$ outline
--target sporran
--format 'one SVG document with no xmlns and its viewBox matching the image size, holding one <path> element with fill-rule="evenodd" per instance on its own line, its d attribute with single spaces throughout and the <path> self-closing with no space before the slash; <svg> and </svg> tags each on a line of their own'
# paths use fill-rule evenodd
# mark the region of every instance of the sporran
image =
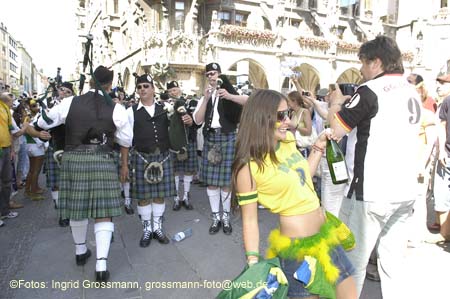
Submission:
<svg viewBox="0 0 450 299">
<path fill-rule="evenodd" d="M 222 159 L 222 150 L 220 146 L 220 145 L 215 144 L 208 150 L 207 157 L 208 162 L 214 165 L 217 165 L 221 163 Z"/>
<path fill-rule="evenodd" d="M 176 155 L 177 160 L 180 161 L 184 161 L 188 159 L 188 153 L 186 148 L 184 146 Z"/>
</svg>

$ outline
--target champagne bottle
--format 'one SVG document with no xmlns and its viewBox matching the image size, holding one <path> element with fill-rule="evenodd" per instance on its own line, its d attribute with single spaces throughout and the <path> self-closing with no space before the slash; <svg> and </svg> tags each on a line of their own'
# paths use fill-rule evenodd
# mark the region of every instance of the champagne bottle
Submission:
<svg viewBox="0 0 450 299">
<path fill-rule="evenodd" d="M 326 158 L 333 184 L 338 184 L 347 183 L 349 178 L 346 165 L 345 158 L 338 144 L 335 140 L 327 140 L 326 151 Z"/>
</svg>

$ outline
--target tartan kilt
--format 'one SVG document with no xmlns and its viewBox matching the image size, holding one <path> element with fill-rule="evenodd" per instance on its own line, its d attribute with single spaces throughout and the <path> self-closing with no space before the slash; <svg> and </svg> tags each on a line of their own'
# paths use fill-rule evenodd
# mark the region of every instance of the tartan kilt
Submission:
<svg viewBox="0 0 450 299">
<path fill-rule="evenodd" d="M 46 182 L 47 188 L 54 189 L 54 188 L 58 188 L 58 181 L 60 173 L 60 170 L 53 156 L 54 154 L 54 150 L 52 147 L 48 147 L 46 154 L 45 164 Z"/>
<path fill-rule="evenodd" d="M 113 159 L 116 166 L 116 168 L 119 179 L 120 181 L 120 173 L 121 163 L 120 152 L 114 150 L 112 153 Z"/>
<path fill-rule="evenodd" d="M 230 187 L 231 183 L 232 165 L 234 158 L 235 145 L 236 137 L 236 133 L 231 133 L 225 134 L 219 133 L 221 134 L 209 134 L 207 138 L 205 138 L 204 146 L 202 156 L 202 169 L 200 177 L 205 184 L 209 186 L 226 187 Z M 220 144 L 222 153 L 222 160 L 220 164 L 216 165 L 211 164 L 208 160 L 208 151 L 215 144 Z"/>
<path fill-rule="evenodd" d="M 89 218 L 98 218 L 120 216 L 122 213 L 120 201 L 121 198 L 119 180 L 116 167 L 112 154 L 108 153 L 76 152 L 64 152 L 62 160 L 60 176 L 59 207 L 59 214 L 63 219 L 67 219 L 79 220 Z"/>
<path fill-rule="evenodd" d="M 172 197 L 176 195 L 172 157 L 169 157 L 163 164 L 163 177 L 161 182 L 157 184 L 150 184 L 145 180 L 144 175 L 146 164 L 143 159 L 139 157 L 135 151 L 133 151 L 131 157 L 132 176 L 131 193 L 133 199 L 142 200 L 146 200 L 160 198 Z M 162 162 L 168 155 L 172 154 L 168 151 L 167 151 L 157 155 L 148 154 L 140 152 L 141 156 L 145 158 L 149 163 L 154 162 Z"/>
<path fill-rule="evenodd" d="M 187 146 L 188 157 L 186 160 L 182 161 L 177 160 L 176 154 L 173 154 L 174 168 L 174 172 L 177 173 L 190 173 L 195 174 L 198 170 L 197 149 L 197 142 L 195 141 L 190 141 L 188 145 Z"/>
</svg>

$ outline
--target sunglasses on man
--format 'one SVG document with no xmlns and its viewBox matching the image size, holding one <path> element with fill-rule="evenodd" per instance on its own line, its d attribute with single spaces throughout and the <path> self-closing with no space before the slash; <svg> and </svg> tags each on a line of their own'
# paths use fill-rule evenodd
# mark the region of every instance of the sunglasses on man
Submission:
<svg viewBox="0 0 450 299">
<path fill-rule="evenodd" d="M 214 76 L 217 72 L 216 71 L 213 71 L 205 73 L 206 78 L 207 77 L 211 77 Z"/>
<path fill-rule="evenodd" d="M 61 87 L 60 86 L 59 90 L 64 93 L 68 95 L 71 95 L 72 94 L 71 90 Z"/>
<path fill-rule="evenodd" d="M 137 86 L 138 91 L 139 90 L 143 88 L 147 89 L 148 88 L 150 87 L 150 84 L 140 84 L 138 85 Z"/>
</svg>

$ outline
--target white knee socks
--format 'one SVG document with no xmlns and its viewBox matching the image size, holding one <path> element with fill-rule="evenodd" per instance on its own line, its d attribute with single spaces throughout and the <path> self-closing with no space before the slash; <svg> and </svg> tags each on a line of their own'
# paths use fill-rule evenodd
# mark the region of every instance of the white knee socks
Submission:
<svg viewBox="0 0 450 299">
<path fill-rule="evenodd" d="M 221 197 L 223 209 L 223 212 L 225 212 L 229 213 L 231 209 L 231 192 L 227 191 L 225 191 L 222 189 L 220 193 L 221 193 Z"/>
<path fill-rule="evenodd" d="M 138 204 L 137 209 L 138 213 L 140 216 L 142 221 L 147 221 L 151 220 L 152 210 L 152 204 L 149 204 L 145 206 L 139 206 Z"/>
<path fill-rule="evenodd" d="M 175 185 L 177 193 L 178 195 L 179 187 L 179 181 L 180 177 L 177 175 L 175 175 L 174 179 L 175 177 Z"/>
<path fill-rule="evenodd" d="M 59 204 L 58 199 L 59 195 L 59 191 L 51 191 L 51 196 L 56 205 L 57 208 L 59 208 Z"/>
<path fill-rule="evenodd" d="M 211 210 L 212 213 L 219 213 L 220 209 L 220 189 L 207 189 L 207 194 L 209 198 Z"/>
<path fill-rule="evenodd" d="M 187 198 L 187 194 L 190 190 L 192 179 L 193 181 L 193 176 L 191 175 L 185 175 L 184 178 L 183 183 L 184 181 L 184 197 Z"/>
<path fill-rule="evenodd" d="M 96 241 L 97 256 L 96 267 L 96 271 L 106 271 L 107 265 L 107 261 L 112 235 L 114 231 L 114 224 L 111 222 L 99 222 L 95 224 L 94 228 Z"/>
<path fill-rule="evenodd" d="M 125 204 L 131 204 L 130 193 L 130 183 L 128 182 L 126 182 L 122 184 L 123 189 L 124 193 L 125 200 Z"/>
<path fill-rule="evenodd" d="M 70 225 L 72 234 L 76 249 L 76 255 L 80 255 L 86 253 L 87 249 L 86 244 L 86 239 L 88 224 L 88 219 L 84 219 L 82 220 L 70 220 Z"/>
<path fill-rule="evenodd" d="M 152 203 L 153 215 L 153 227 L 154 231 L 160 229 L 162 229 L 162 224 L 161 226 L 162 220 L 163 219 L 161 219 L 164 213 L 165 209 L 165 203 Z"/>
</svg>

